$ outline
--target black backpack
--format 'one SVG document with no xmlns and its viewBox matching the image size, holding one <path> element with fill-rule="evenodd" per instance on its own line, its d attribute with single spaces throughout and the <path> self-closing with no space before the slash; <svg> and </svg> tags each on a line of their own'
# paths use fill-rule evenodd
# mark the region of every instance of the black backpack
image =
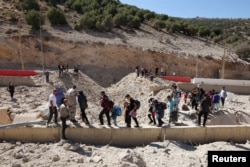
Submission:
<svg viewBox="0 0 250 167">
<path fill-rule="evenodd" d="M 111 100 L 108 101 L 108 106 L 111 108 L 113 108 L 114 104 L 115 103 Z"/>
<path fill-rule="evenodd" d="M 161 104 L 162 109 L 165 109 L 163 110 L 167 109 L 167 104 L 163 102 L 159 103 Z"/>
<path fill-rule="evenodd" d="M 137 107 L 137 109 L 139 109 L 141 104 L 139 100 L 135 100 L 135 103 Z"/>
</svg>

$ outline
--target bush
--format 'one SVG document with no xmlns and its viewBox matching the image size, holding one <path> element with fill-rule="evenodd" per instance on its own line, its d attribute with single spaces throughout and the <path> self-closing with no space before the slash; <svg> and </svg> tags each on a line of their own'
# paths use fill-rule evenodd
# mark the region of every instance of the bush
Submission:
<svg viewBox="0 0 250 167">
<path fill-rule="evenodd" d="M 51 7 L 47 13 L 47 16 L 49 20 L 52 25 L 63 25 L 67 24 L 66 17 L 63 11 L 57 8 L 52 7 L 52 9 Z"/>
<path fill-rule="evenodd" d="M 115 26 L 117 27 L 122 26 L 126 26 L 127 24 L 127 18 L 125 14 L 124 14 L 119 13 L 115 15 L 113 19 L 114 25 Z"/>
<path fill-rule="evenodd" d="M 9 13 L 8 11 L 8 16 L 10 19 L 10 21 L 14 22 L 18 21 L 18 19 L 15 14 L 15 12 L 14 14 L 11 10 Z"/>
<path fill-rule="evenodd" d="M 156 14 L 152 12 L 148 11 L 146 11 L 144 15 L 144 19 L 147 20 L 148 20 L 152 19 L 156 17 Z"/>
<path fill-rule="evenodd" d="M 236 53 L 239 57 L 240 58 L 246 61 L 250 62 L 250 46 L 246 44 L 244 45 L 239 46 L 239 47 L 236 51 Z"/>
<path fill-rule="evenodd" d="M 206 27 L 202 27 L 204 26 L 200 27 L 198 32 L 200 37 L 206 37 L 210 36 L 210 30 Z"/>
<path fill-rule="evenodd" d="M 21 10 L 39 10 L 39 5 L 37 1 L 38 0 L 22 0 L 24 1 L 20 2 L 20 6 Z"/>
<path fill-rule="evenodd" d="M 44 20 L 45 20 L 43 15 L 41 15 L 39 11 L 34 10 L 30 10 L 30 12 L 29 10 L 25 17 L 25 19 L 27 23 L 27 24 L 32 26 L 32 29 L 38 29 L 40 28 L 40 24 L 41 26 L 44 25 Z"/>
<path fill-rule="evenodd" d="M 87 13 L 85 13 L 80 19 L 80 27 L 84 29 L 91 29 L 95 28 L 96 24 L 96 19 L 94 17 L 93 18 L 91 14 Z"/>
<path fill-rule="evenodd" d="M 164 28 L 166 27 L 166 23 L 164 21 L 156 19 L 155 18 L 152 24 L 152 27 L 159 31 Z"/>
<path fill-rule="evenodd" d="M 47 4 L 51 6 L 56 7 L 58 2 L 58 0 L 46 0 Z"/>
</svg>

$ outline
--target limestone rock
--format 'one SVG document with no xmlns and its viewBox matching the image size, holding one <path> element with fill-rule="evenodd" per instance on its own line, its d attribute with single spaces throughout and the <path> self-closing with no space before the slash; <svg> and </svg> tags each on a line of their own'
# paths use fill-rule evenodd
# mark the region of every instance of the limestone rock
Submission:
<svg viewBox="0 0 250 167">
<path fill-rule="evenodd" d="M 14 153 L 14 158 L 19 159 L 23 158 L 23 154 L 19 152 L 15 152 L 17 153 Z"/>
<path fill-rule="evenodd" d="M 189 111 L 189 107 L 185 104 L 182 105 L 182 110 L 185 111 Z"/>
<path fill-rule="evenodd" d="M 52 157 L 52 161 L 55 162 L 59 161 L 60 159 L 59 155 L 56 155 Z"/>
<path fill-rule="evenodd" d="M 127 154 L 125 154 L 122 158 L 121 156 L 121 161 L 123 165 L 121 166 L 124 166 L 124 164 L 128 164 L 126 163 L 131 164 L 128 166 L 135 166 L 142 167 L 146 167 L 146 162 L 142 159 L 140 155 L 134 152 Z"/>
</svg>

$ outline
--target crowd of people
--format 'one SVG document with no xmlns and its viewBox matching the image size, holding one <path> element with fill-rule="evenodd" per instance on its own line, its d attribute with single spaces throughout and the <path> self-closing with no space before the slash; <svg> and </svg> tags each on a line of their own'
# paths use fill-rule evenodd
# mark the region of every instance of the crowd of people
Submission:
<svg viewBox="0 0 250 167">
<path fill-rule="evenodd" d="M 89 127 L 90 123 L 85 111 L 88 107 L 88 103 L 86 95 L 81 91 L 76 91 L 76 86 L 74 85 L 66 91 L 65 95 L 66 96 L 62 95 L 61 89 L 54 89 L 49 96 L 49 116 L 46 125 L 48 127 L 53 117 L 54 117 L 54 123 L 58 126 L 58 118 L 59 112 L 62 125 L 62 139 L 67 139 L 65 135 L 65 131 L 68 126 L 66 123 L 68 119 L 70 121 L 74 124 L 77 124 L 78 122 L 75 117 L 76 117 L 76 113 L 77 105 L 79 106 L 81 112 L 81 116 L 82 120 Z M 117 117 L 122 115 L 122 111 L 124 111 L 124 121 L 127 127 L 130 128 L 132 127 L 132 119 L 135 123 L 134 128 L 139 128 L 140 126 L 139 122 L 137 118 L 137 111 L 140 107 L 140 101 L 134 98 L 130 94 L 124 95 L 124 102 L 123 107 L 118 106 L 113 104 L 115 103 L 108 97 L 104 91 L 100 91 L 100 105 L 102 109 L 99 114 L 100 125 L 104 125 L 104 114 L 106 117 L 108 126 L 111 126 L 111 122 L 113 119 L 113 124 L 117 127 Z M 169 123 L 176 123 L 177 121 L 178 104 L 180 100 L 180 92 L 174 89 L 172 94 L 167 97 L 168 102 L 160 102 L 158 99 L 150 98 L 148 102 L 149 104 L 148 117 L 150 121 L 149 124 L 153 124 L 160 127 L 164 124 L 163 120 L 166 108 L 168 109 L 170 116 Z"/>
<path fill-rule="evenodd" d="M 74 85 L 64 94 L 62 89 L 58 88 L 53 90 L 49 97 L 49 114 L 48 119 L 46 125 L 48 127 L 54 115 L 54 123 L 58 126 L 58 116 L 60 112 L 60 119 L 62 123 L 62 139 L 67 139 L 65 135 L 65 131 L 68 126 L 66 123 L 68 119 L 74 124 L 79 123 L 76 119 L 76 110 L 78 105 L 80 109 L 82 121 L 87 125 L 90 125 L 90 122 L 87 116 L 85 111 L 88 107 L 88 103 L 87 98 L 83 91 L 76 91 L 76 86 Z M 190 104 L 192 108 L 198 112 L 198 124 L 200 127 L 201 121 L 201 117 L 204 116 L 203 121 L 203 126 L 205 126 L 209 112 L 217 112 L 221 106 L 223 107 L 227 96 L 227 92 L 224 86 L 219 93 L 214 91 L 216 90 L 206 91 L 201 88 L 196 87 L 189 92 L 184 92 L 183 99 L 185 104 Z M 135 124 L 134 128 L 140 128 L 139 122 L 137 118 L 137 111 L 140 107 L 140 101 L 134 98 L 128 94 L 124 96 L 125 101 L 123 105 L 123 108 L 117 105 L 114 105 L 114 102 L 108 97 L 103 90 L 100 94 L 100 105 L 102 109 L 99 114 L 100 125 L 104 125 L 104 120 L 103 116 L 106 116 L 108 126 L 111 126 L 111 120 L 113 120 L 113 124 L 117 127 L 117 117 L 122 115 L 122 109 L 124 112 L 124 119 L 125 123 L 128 128 L 132 127 L 131 124 L 131 120 L 133 120 Z M 170 125 L 171 123 L 175 124 L 178 120 L 179 104 L 182 97 L 182 93 L 174 83 L 172 86 L 172 93 L 168 96 L 166 102 L 160 101 L 155 98 L 150 98 L 148 101 L 148 115 L 149 123 L 154 125 L 160 127 L 165 124 L 163 120 L 165 114 L 165 110 L 168 110 L 169 114 L 169 122 L 166 124 Z M 14 85 L 10 82 L 7 89 L 10 93 L 11 98 L 13 98 L 15 89 Z M 141 75 L 146 76 L 153 72 L 141 68 Z M 137 76 L 139 76 L 138 72 L 140 67 L 136 67 Z M 155 73 L 156 77 L 158 74 L 158 70 L 156 67 Z M 49 77 L 48 79 L 46 75 L 46 82 L 49 82 Z"/>
<path fill-rule="evenodd" d="M 210 112 L 214 113 L 219 111 L 219 107 L 224 107 L 225 103 L 225 100 L 228 95 L 225 87 L 222 87 L 221 91 L 220 92 L 216 92 L 215 90 L 206 91 L 201 88 L 197 87 L 196 87 L 190 92 L 185 92 L 184 96 L 184 100 L 185 104 L 187 103 L 187 99 L 189 96 L 190 100 L 190 103 L 192 107 L 193 110 L 194 108 L 197 112 L 198 111 L 198 124 L 200 127 L 201 123 L 201 117 L 204 116 L 203 121 L 203 126 L 205 126 L 206 125 L 207 117 Z M 198 109 L 198 105 L 200 105 L 199 109 Z"/>
<path fill-rule="evenodd" d="M 156 66 L 155 70 L 150 69 L 137 66 L 135 68 L 136 77 L 140 77 L 141 75 L 141 77 L 150 78 L 151 81 L 153 81 L 153 78 L 158 76 L 162 76 L 166 75 L 166 71 L 162 66 L 160 69 L 157 67 Z"/>
</svg>

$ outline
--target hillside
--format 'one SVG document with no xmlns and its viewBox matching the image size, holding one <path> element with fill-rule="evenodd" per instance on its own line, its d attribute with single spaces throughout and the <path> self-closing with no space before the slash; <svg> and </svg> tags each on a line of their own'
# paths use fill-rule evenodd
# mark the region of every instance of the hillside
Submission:
<svg viewBox="0 0 250 167">
<path fill-rule="evenodd" d="M 114 28 L 109 32 L 101 32 L 90 30 L 85 30 L 77 31 L 73 29 L 73 17 L 80 17 L 76 12 L 67 12 L 68 26 L 51 26 L 47 20 L 43 26 L 41 33 L 39 31 L 31 31 L 29 26 L 24 22 L 22 13 L 16 9 L 15 11 L 22 21 L 14 22 L 4 20 L 8 14 L 9 9 L 15 9 L 15 5 L 8 1 L 2 2 L 1 18 L 0 33 L 0 46 L 1 50 L 0 57 L 1 61 L 0 64 L 1 68 L 22 68 L 22 60 L 25 69 L 43 69 L 42 61 L 44 58 L 44 65 L 45 69 L 56 69 L 58 64 L 63 64 L 68 62 L 71 69 L 77 64 L 82 71 L 101 85 L 106 87 L 118 81 L 123 77 L 134 70 L 135 65 L 153 70 L 157 67 L 164 67 L 167 75 L 172 75 L 174 71 L 176 75 L 195 77 L 193 76 L 219 78 L 219 70 L 222 66 L 222 60 L 224 53 L 224 46 L 219 44 L 215 44 L 204 38 L 197 38 L 177 33 L 169 33 L 162 31 L 158 31 L 147 24 L 141 24 L 140 29 L 135 29 L 131 31 L 119 28 Z M 226 62 L 225 69 L 249 71 L 250 65 L 239 58 L 230 47 L 226 53 Z M 42 12 L 45 12 L 48 7 L 45 2 L 41 1 Z"/>
</svg>

